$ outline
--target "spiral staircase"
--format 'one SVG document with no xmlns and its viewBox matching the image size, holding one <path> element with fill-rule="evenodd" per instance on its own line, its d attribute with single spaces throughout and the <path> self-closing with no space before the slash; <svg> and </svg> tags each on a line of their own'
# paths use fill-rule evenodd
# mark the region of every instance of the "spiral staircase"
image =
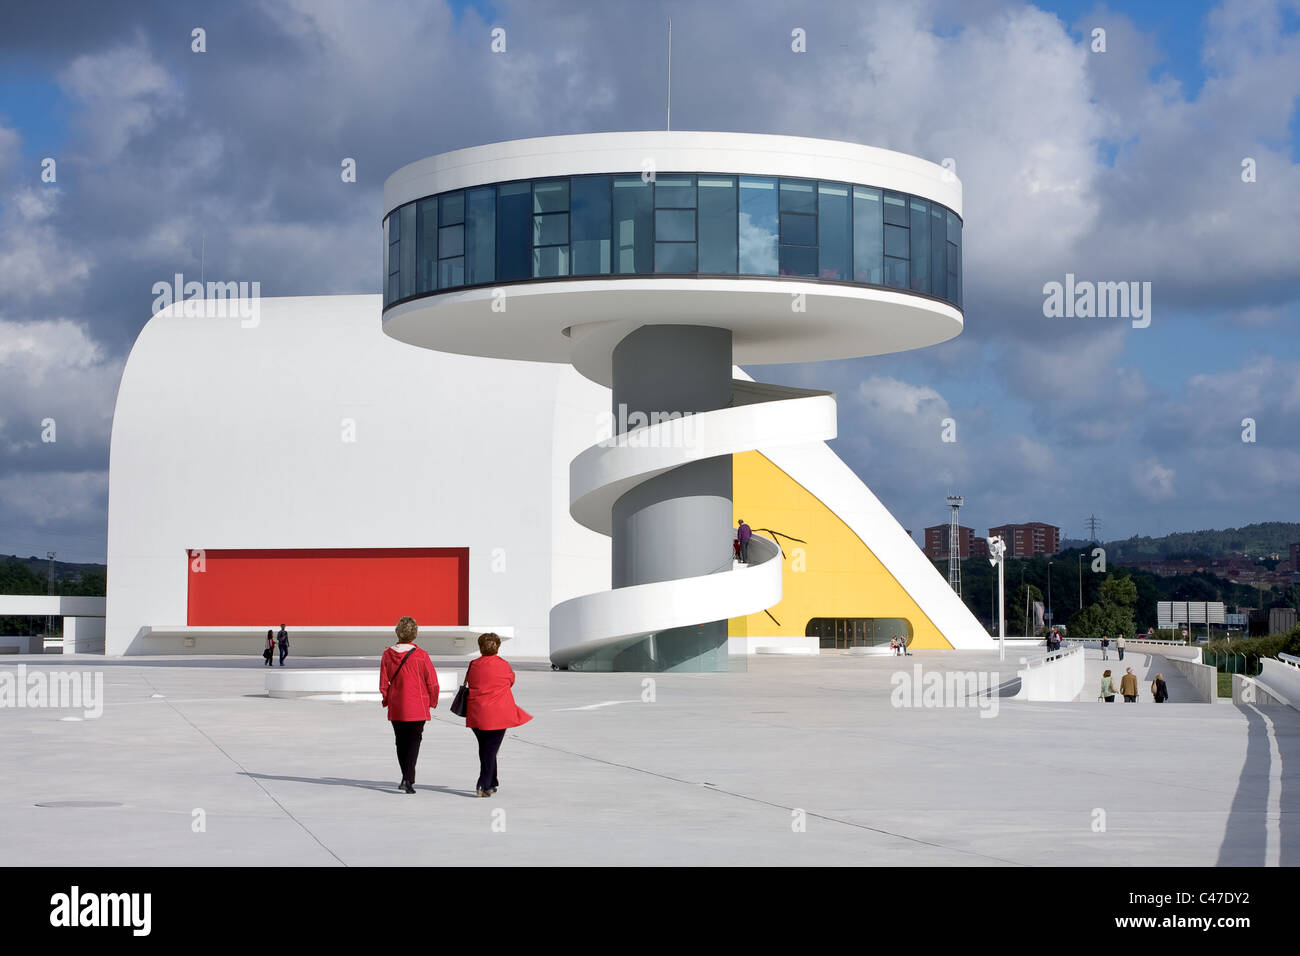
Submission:
<svg viewBox="0 0 1300 956">
<path fill-rule="evenodd" d="M 570 514 L 582 525 L 601 534 L 611 535 L 611 513 L 616 500 L 642 483 L 693 462 L 756 449 L 804 444 L 836 437 L 836 403 L 832 393 L 732 379 L 730 406 L 634 428 L 590 447 L 576 457 L 570 466 Z M 610 660 L 623 647 L 646 641 L 645 657 L 657 659 L 656 637 L 664 632 L 755 613 L 781 602 L 783 553 L 776 542 L 757 533 L 751 540 L 747 565 L 730 560 L 730 539 L 719 540 L 719 564 L 715 572 L 612 589 L 576 597 L 556 605 L 550 614 L 551 661 L 558 668 L 585 669 L 591 660 Z"/>
</svg>

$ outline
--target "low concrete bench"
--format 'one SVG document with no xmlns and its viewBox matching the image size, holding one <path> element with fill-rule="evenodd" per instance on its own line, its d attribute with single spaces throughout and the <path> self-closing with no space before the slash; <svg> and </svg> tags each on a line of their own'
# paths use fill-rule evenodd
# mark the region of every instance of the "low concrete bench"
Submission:
<svg viewBox="0 0 1300 956">
<path fill-rule="evenodd" d="M 273 668 L 265 676 L 265 687 L 269 696 L 275 698 L 297 698 L 346 701 L 379 701 L 379 667 L 367 669 L 304 668 L 300 669 Z M 452 669 L 438 667 L 436 671 L 441 696 L 454 695 L 464 673 L 463 669 Z"/>
</svg>

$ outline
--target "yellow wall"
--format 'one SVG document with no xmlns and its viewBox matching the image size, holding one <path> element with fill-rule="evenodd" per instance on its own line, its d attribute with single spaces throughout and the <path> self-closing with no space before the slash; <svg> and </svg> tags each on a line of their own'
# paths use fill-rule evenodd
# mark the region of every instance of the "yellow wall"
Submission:
<svg viewBox="0 0 1300 956">
<path fill-rule="evenodd" d="M 952 648 L 942 635 L 860 538 L 831 510 L 761 454 L 753 451 L 733 455 L 733 519 L 743 518 L 756 532 L 766 527 L 804 540 L 806 544 L 777 539 L 785 551 L 782 601 L 770 610 L 780 627 L 763 612 L 729 620 L 730 636 L 804 636 L 810 618 L 903 618 L 910 624 L 912 648 Z"/>
</svg>

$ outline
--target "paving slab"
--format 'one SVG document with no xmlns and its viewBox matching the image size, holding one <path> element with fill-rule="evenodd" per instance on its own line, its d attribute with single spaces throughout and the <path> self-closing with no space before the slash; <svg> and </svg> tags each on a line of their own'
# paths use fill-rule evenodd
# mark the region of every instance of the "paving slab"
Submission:
<svg viewBox="0 0 1300 956">
<path fill-rule="evenodd" d="M 904 659 L 828 653 L 812 657 L 754 656 L 743 670 L 722 674 L 603 674 L 552 672 L 544 661 L 515 660 L 517 699 L 536 719 L 508 734 L 500 755 L 501 790 L 490 800 L 472 796 L 477 767 L 473 736 L 446 711 L 451 688 L 426 729 L 415 796 L 395 792 L 398 773 L 391 731 L 377 703 L 279 699 L 266 697 L 261 659 L 50 657 L 5 658 L 0 670 L 87 671 L 103 674 L 105 703 L 99 719 L 68 720 L 73 710 L 0 708 L 0 858 L 8 865 L 443 865 L 447 864 L 846 865 L 1251 865 L 1300 863 L 1300 714 L 1287 709 L 1173 703 L 1159 707 L 1065 703 L 999 701 L 994 715 L 975 706 L 897 707 L 895 686 L 915 671 L 989 671 L 1012 677 L 1021 653 L 1002 663 L 991 653 L 921 652 Z M 299 658 L 291 667 L 377 667 L 377 659 Z"/>
</svg>

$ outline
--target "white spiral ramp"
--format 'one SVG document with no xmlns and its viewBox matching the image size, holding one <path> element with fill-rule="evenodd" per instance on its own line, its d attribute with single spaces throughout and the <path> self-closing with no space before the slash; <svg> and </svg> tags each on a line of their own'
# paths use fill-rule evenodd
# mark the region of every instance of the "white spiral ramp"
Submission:
<svg viewBox="0 0 1300 956">
<path fill-rule="evenodd" d="M 635 428 L 591 447 L 576 457 L 570 465 L 570 514 L 588 529 L 610 535 L 614 502 L 639 484 L 688 463 L 756 449 L 798 445 L 836 437 L 836 402 L 832 393 L 732 380 L 732 405 Z M 553 606 L 550 614 L 551 662 L 563 669 L 596 651 L 614 649 L 670 629 L 758 613 L 781 602 L 783 553 L 774 541 L 756 534 L 750 542 L 748 565 L 722 560 L 718 572 L 619 588 L 576 597 Z M 731 542 L 719 541 L 719 556 L 725 556 Z"/>
</svg>

